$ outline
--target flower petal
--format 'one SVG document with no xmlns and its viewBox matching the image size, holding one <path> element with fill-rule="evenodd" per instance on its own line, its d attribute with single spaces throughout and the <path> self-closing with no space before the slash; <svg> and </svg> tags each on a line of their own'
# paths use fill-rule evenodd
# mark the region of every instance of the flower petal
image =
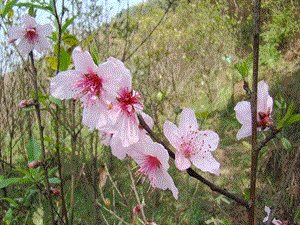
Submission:
<svg viewBox="0 0 300 225">
<path fill-rule="evenodd" d="M 8 35 L 10 40 L 20 39 L 23 38 L 24 34 L 24 30 L 20 27 L 16 26 L 11 26 L 13 27 L 8 27 Z"/>
<path fill-rule="evenodd" d="M 252 119 L 251 118 L 251 107 L 250 102 L 246 101 L 242 101 L 237 104 L 234 109 L 236 112 L 236 117 L 238 121 L 242 124 L 251 124 Z"/>
<path fill-rule="evenodd" d="M 76 88 L 76 84 L 77 80 L 82 76 L 79 72 L 72 70 L 68 71 L 61 72 L 56 75 L 56 76 L 52 78 L 50 85 L 50 92 L 55 98 L 62 99 L 68 99 L 76 97 L 77 93 Z"/>
<path fill-rule="evenodd" d="M 83 51 L 81 47 L 79 46 L 75 48 L 72 53 L 72 58 L 75 66 L 75 70 L 80 72 L 84 74 L 90 72 L 96 72 L 97 68 L 91 56 L 88 51 Z"/>
<path fill-rule="evenodd" d="M 111 140 L 111 146 L 110 144 L 111 148 L 112 154 L 117 157 L 117 158 L 121 160 L 125 158 L 127 150 L 127 148 L 123 147 L 122 142 L 120 138 L 113 137 Z"/>
<path fill-rule="evenodd" d="M 181 135 L 179 130 L 176 125 L 169 121 L 166 121 L 164 125 L 164 134 L 169 141 L 172 146 L 177 150 L 181 149 L 180 148 L 181 140 Z"/>
<path fill-rule="evenodd" d="M 238 132 L 236 136 L 237 139 L 239 140 L 247 137 L 252 135 L 252 127 L 251 122 L 250 124 L 246 124 L 242 125 L 242 126 Z"/>
<path fill-rule="evenodd" d="M 29 27 L 31 28 L 36 27 L 37 24 L 35 19 L 29 15 L 27 14 L 26 13 L 23 17 L 23 21 L 27 29 Z"/>
<path fill-rule="evenodd" d="M 175 154 L 175 164 L 178 169 L 182 171 L 182 170 L 186 170 L 186 169 L 190 168 L 191 164 L 189 160 L 186 158 L 184 156 L 180 151 L 177 151 Z"/>
<path fill-rule="evenodd" d="M 269 94 L 269 88 L 267 83 L 263 80 L 259 82 L 258 81 L 257 94 L 257 112 L 267 112 L 267 105 Z"/>
<path fill-rule="evenodd" d="M 179 124 L 179 129 L 181 133 L 183 136 L 187 134 L 189 130 L 198 130 L 199 126 L 197 122 L 197 120 L 195 114 L 193 110 L 189 108 L 184 108 L 181 114 L 181 118 Z"/>
<path fill-rule="evenodd" d="M 93 104 L 86 107 L 84 107 L 82 114 L 82 123 L 90 128 L 91 132 L 94 129 L 100 129 L 109 123 L 109 121 L 107 113 L 107 109 L 99 102 L 98 104 Z"/>
<path fill-rule="evenodd" d="M 207 152 L 209 153 L 194 155 L 191 158 L 192 163 L 196 166 L 196 167 L 205 172 L 210 172 L 218 175 L 219 173 L 220 163 L 215 160 L 211 153 Z"/>
<path fill-rule="evenodd" d="M 28 42 L 29 41 L 25 38 L 22 38 L 20 42 L 17 47 L 18 47 L 19 50 L 21 55 L 25 57 L 33 50 L 34 47 L 35 46 Z"/>
<path fill-rule="evenodd" d="M 137 118 L 129 118 L 125 115 L 126 116 L 122 116 L 118 119 L 119 121 L 118 123 L 117 121 L 118 131 L 115 136 L 121 138 L 122 144 L 125 148 L 126 147 L 135 143 L 138 142 L 139 138 L 138 131 L 139 133 L 139 130 L 137 122 Z"/>
<path fill-rule="evenodd" d="M 198 133 L 204 141 L 204 143 L 203 148 L 208 151 L 213 151 L 217 149 L 219 142 L 220 139 L 218 134 L 216 132 L 209 130 L 205 130 L 207 131 L 199 131 Z"/>
</svg>

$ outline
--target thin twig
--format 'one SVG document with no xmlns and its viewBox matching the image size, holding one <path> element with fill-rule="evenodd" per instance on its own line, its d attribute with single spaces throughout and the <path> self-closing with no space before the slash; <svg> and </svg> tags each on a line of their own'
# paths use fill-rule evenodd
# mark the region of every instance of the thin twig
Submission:
<svg viewBox="0 0 300 225">
<path fill-rule="evenodd" d="M 159 26 L 162 22 L 165 17 L 169 11 L 171 7 L 176 0 L 173 0 L 168 3 L 168 6 L 158 23 L 156 25 L 147 36 L 148 37 L 145 37 L 139 45 L 134 49 L 132 53 L 128 54 L 130 55 L 128 56 L 124 59 L 121 60 L 124 62 L 131 58 L 133 54 L 135 54 L 138 50 L 151 36 L 154 32 Z"/>
<path fill-rule="evenodd" d="M 187 168 L 187 173 L 191 176 L 210 187 L 211 190 L 219 193 L 222 194 L 235 201 L 239 204 L 247 208 L 249 208 L 249 205 L 247 201 L 231 193 L 226 190 L 219 187 L 209 181 L 193 170 L 194 169 L 189 168 L 188 170 Z M 141 125 L 155 141 L 161 144 L 168 152 L 169 156 L 173 159 L 175 159 L 175 155 L 165 143 L 160 140 L 144 121 L 141 115 L 138 115 L 138 118 Z"/>
<path fill-rule="evenodd" d="M 139 207 L 140 207 L 142 216 L 144 221 L 145 224 L 147 221 L 144 211 L 143 207 L 145 207 L 141 204 L 140 199 L 138 193 L 136 189 L 136 187 L 131 171 L 128 160 L 127 162 L 128 172 L 129 172 L 131 181 L 132 183 L 132 188 L 136 197 L 137 202 Z"/>
</svg>

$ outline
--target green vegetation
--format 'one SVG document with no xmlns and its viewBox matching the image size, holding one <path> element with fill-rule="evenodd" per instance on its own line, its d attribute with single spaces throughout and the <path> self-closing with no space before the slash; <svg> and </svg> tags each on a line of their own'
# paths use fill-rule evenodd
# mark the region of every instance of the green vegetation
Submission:
<svg viewBox="0 0 300 225">
<path fill-rule="evenodd" d="M 134 215 L 132 211 L 137 204 L 129 174 L 137 171 L 128 169 L 128 164 L 132 168 L 136 166 L 131 160 L 121 161 L 111 155 L 110 149 L 102 145 L 97 131 L 91 132 L 81 124 L 82 107 L 75 100 L 61 101 L 49 96 L 49 80 L 56 74 L 58 62 L 62 71 L 73 68 L 71 52 L 78 44 L 89 51 L 97 64 L 112 56 L 123 60 L 133 75 L 133 88 L 143 95 L 145 110 L 154 120 L 154 131 L 165 141 L 162 128 L 166 119 L 178 124 L 182 107 L 190 107 L 195 111 L 201 129 L 213 130 L 219 134 L 221 141 L 213 156 L 221 163 L 221 172 L 219 176 L 197 171 L 206 178 L 231 192 L 248 200 L 249 196 L 251 146 L 249 138 L 237 142 L 236 134 L 241 125 L 237 122 L 233 108 L 237 102 L 249 99 L 243 86 L 245 78 L 251 88 L 253 18 L 251 1 L 238 0 L 234 1 L 224 0 L 216 1 L 194 0 L 168 2 L 164 0 L 151 0 L 122 11 L 109 22 L 104 23 L 104 9 L 97 5 L 96 1 L 91 1 L 86 9 L 78 0 L 72 9 L 65 12 L 60 50 L 58 46 L 59 34 L 57 26 L 51 38 L 54 48 L 47 54 L 35 60 L 38 71 L 39 99 L 41 106 L 48 173 L 51 189 L 60 188 L 61 181 L 58 168 L 61 163 L 65 202 L 69 218 L 73 218 L 73 224 L 126 224 L 142 224 L 142 217 Z M 273 115 L 275 126 L 283 130 L 263 148 L 259 156 L 257 196 L 257 221 L 262 221 L 266 214 L 263 210 L 266 205 L 272 208 L 278 204 L 276 218 L 296 224 L 300 224 L 300 183 L 299 164 L 300 106 L 299 28 L 300 2 L 295 0 L 264 0 L 262 4 L 262 15 L 259 80 L 263 79 L 270 85 L 270 93 L 274 100 Z M 0 224 L 51 224 L 50 208 L 43 193 L 45 185 L 45 174 L 41 167 L 31 169 L 27 164 L 41 159 L 41 144 L 34 106 L 21 109 L 18 105 L 21 100 L 34 98 L 33 86 L 23 63 L 11 49 L 5 39 L 2 49 L 0 87 Z M 144 207 L 147 219 L 158 224 L 233 224 L 247 224 L 247 210 L 225 197 L 212 191 L 205 185 L 176 169 L 170 158 L 170 174 L 179 190 L 179 201 L 174 200 L 171 191 L 149 188 L 149 183 L 138 176 L 134 176 L 136 187 Z M 27 5 L 9 1 L 0 1 L 2 22 L 1 29 L 17 23 L 16 17 L 26 5 L 26 11 L 54 10 L 43 1 L 33 1 Z M 62 201 L 59 194 L 52 194 L 53 204 L 59 215 L 63 216 Z M 259 134 L 259 141 L 263 141 L 271 130 Z M 90 9 L 94 13 L 86 20 Z M 293 176 L 287 181 L 288 172 Z M 61 59 L 57 60 L 58 49 Z"/>
</svg>

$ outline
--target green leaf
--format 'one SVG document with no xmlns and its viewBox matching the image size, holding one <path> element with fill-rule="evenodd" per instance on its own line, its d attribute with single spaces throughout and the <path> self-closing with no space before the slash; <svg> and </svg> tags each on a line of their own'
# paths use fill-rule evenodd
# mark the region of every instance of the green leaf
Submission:
<svg viewBox="0 0 300 225">
<path fill-rule="evenodd" d="M 54 178 L 49 178 L 49 183 L 52 184 L 60 184 L 60 179 L 56 177 L 52 177 Z"/>
<path fill-rule="evenodd" d="M 288 138 L 283 137 L 281 138 L 281 142 L 283 146 L 286 150 L 290 152 L 292 148 L 291 142 L 287 139 Z"/>
<path fill-rule="evenodd" d="M 33 161 L 37 161 L 41 159 L 41 149 L 39 144 L 35 138 L 36 137 L 32 136 L 27 146 L 27 153 L 28 161 L 29 163 Z"/>
<path fill-rule="evenodd" d="M 17 201 L 16 203 L 13 199 L 9 198 L 1 198 L 0 200 L 9 202 L 10 204 L 17 208 L 18 206 Z"/>
<path fill-rule="evenodd" d="M 33 8 L 40 9 L 48 11 L 52 11 L 52 8 L 51 7 L 47 5 L 47 6 L 38 5 L 30 3 L 19 3 L 16 5 L 20 7 L 23 6 L 29 8 Z"/>
<path fill-rule="evenodd" d="M 91 54 L 94 61 L 96 65 L 98 65 L 100 61 L 99 53 L 98 52 L 97 45 L 95 39 L 93 39 L 90 43 L 89 45 Z"/>
<path fill-rule="evenodd" d="M 300 218 L 300 206 L 298 206 L 296 213 L 294 217 L 294 222 L 299 222 Z"/>
<path fill-rule="evenodd" d="M 79 45 L 79 41 L 78 40 L 75 36 L 71 34 L 65 33 L 62 38 L 63 42 L 71 47 L 75 47 Z"/>
<path fill-rule="evenodd" d="M 63 106 L 60 99 L 55 98 L 52 96 L 49 97 L 50 102 L 54 103 L 56 105 L 60 108 L 63 108 Z"/>
<path fill-rule="evenodd" d="M 16 3 L 19 1 L 17 0 L 11 0 L 13 1 L 8 0 L 6 3 L 4 8 L 2 12 L 1 13 L 2 18 L 4 18 L 9 11 L 11 11 L 13 6 L 17 4 Z"/>
<path fill-rule="evenodd" d="M 300 114 L 297 114 L 293 115 L 290 117 L 286 123 L 286 127 L 287 126 L 289 125 L 297 122 L 300 121 Z"/>
<path fill-rule="evenodd" d="M 73 16 L 72 18 L 66 20 L 66 21 L 62 28 L 61 32 L 64 33 L 64 32 L 69 25 L 73 22 L 76 17 L 77 16 Z"/>
<path fill-rule="evenodd" d="M 33 17 L 37 16 L 36 15 L 36 9 L 35 11 L 33 7 L 30 7 L 28 11 L 28 14 Z"/>
<path fill-rule="evenodd" d="M 293 112 L 294 112 L 295 108 L 295 106 L 294 102 L 291 102 L 291 103 L 284 117 L 279 121 L 277 125 L 277 129 L 281 129 L 283 127 L 287 126 L 287 123 L 291 117 Z"/>
<path fill-rule="evenodd" d="M 249 200 L 250 198 L 250 188 L 246 188 L 244 191 L 244 196 L 246 200 Z"/>
<path fill-rule="evenodd" d="M 71 55 L 64 49 L 65 48 L 61 46 L 60 49 L 60 71 L 66 71 L 68 68 L 70 64 L 71 60 Z M 51 62 L 54 63 L 54 64 L 51 65 L 51 68 L 54 69 L 56 70 L 57 64 L 57 58 L 51 58 L 55 60 Z M 58 50 L 57 43 L 54 47 L 54 50 L 55 54 L 58 54 Z M 53 68 L 53 65 L 56 66 Z M 49 63 L 49 60 L 48 61 Z"/>
<path fill-rule="evenodd" d="M 8 187 L 6 186 L 22 183 L 30 183 L 30 179 L 27 177 L 23 177 L 25 178 L 12 178 L 1 180 L 0 185 L 0 189 L 3 188 Z"/>
<path fill-rule="evenodd" d="M 6 225 L 11 225 L 11 224 L 13 217 L 13 209 L 11 208 L 9 208 L 5 215 L 3 219 Z"/>
<path fill-rule="evenodd" d="M 234 64 L 234 67 L 239 73 L 242 77 L 243 78 L 247 78 L 249 74 L 249 70 L 250 70 L 252 64 L 253 54 L 250 54 L 247 58 L 247 59 L 242 62 L 241 62 Z"/>
</svg>

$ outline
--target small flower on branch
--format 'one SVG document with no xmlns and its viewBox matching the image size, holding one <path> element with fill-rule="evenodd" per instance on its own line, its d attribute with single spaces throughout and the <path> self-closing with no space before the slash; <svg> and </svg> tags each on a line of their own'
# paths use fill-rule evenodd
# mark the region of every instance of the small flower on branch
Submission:
<svg viewBox="0 0 300 225">
<path fill-rule="evenodd" d="M 269 94 L 269 88 L 267 83 L 263 80 L 258 83 L 257 100 L 257 119 L 258 131 L 261 131 L 266 130 L 271 126 L 273 122 L 271 116 L 272 109 L 273 105 L 273 99 Z M 249 101 L 242 101 L 237 104 L 234 109 L 236 111 L 236 115 L 237 119 L 242 125 L 236 136 L 238 140 L 252 135 L 252 124 L 251 109 L 251 105 Z"/>
<path fill-rule="evenodd" d="M 140 174 L 148 178 L 152 187 L 155 188 L 159 188 L 163 190 L 170 189 L 172 192 L 175 199 L 178 199 L 178 190 L 175 185 L 173 180 L 167 171 L 169 168 L 168 159 L 169 161 L 169 156 L 167 152 L 163 147 L 163 146 L 159 144 L 152 141 L 148 136 L 147 138 L 140 140 L 132 147 L 130 152 L 128 152 L 129 156 L 137 163 L 140 169 L 137 172 L 137 174 Z"/>
<path fill-rule="evenodd" d="M 13 43 L 20 39 L 18 46 L 20 53 L 24 56 L 28 55 L 29 53 L 35 49 L 39 52 L 41 52 L 46 51 L 50 46 L 50 42 L 46 39 L 48 38 L 46 37 L 51 35 L 52 27 L 50 24 L 41 25 L 36 23 L 35 19 L 27 14 L 26 13 L 23 17 L 24 26 L 23 27 L 17 26 L 8 27 L 9 43 Z"/>
<path fill-rule="evenodd" d="M 180 170 L 185 170 L 191 167 L 191 162 L 198 168 L 205 172 L 210 172 L 215 174 L 219 174 L 219 170 L 220 164 L 214 158 L 211 153 L 213 151 L 218 147 L 219 139 L 218 134 L 210 130 L 200 131 L 195 114 L 192 110 L 188 108 L 184 108 L 181 115 L 181 119 L 178 127 L 174 124 L 167 120 L 164 125 L 164 133 L 167 138 L 173 147 L 177 150 L 175 154 L 175 163 L 176 167 Z"/>
<path fill-rule="evenodd" d="M 19 107 L 22 108 L 27 108 L 32 106 L 36 104 L 35 103 L 33 99 L 28 99 L 30 100 L 25 99 L 27 100 L 21 100 L 19 103 Z"/>
</svg>

